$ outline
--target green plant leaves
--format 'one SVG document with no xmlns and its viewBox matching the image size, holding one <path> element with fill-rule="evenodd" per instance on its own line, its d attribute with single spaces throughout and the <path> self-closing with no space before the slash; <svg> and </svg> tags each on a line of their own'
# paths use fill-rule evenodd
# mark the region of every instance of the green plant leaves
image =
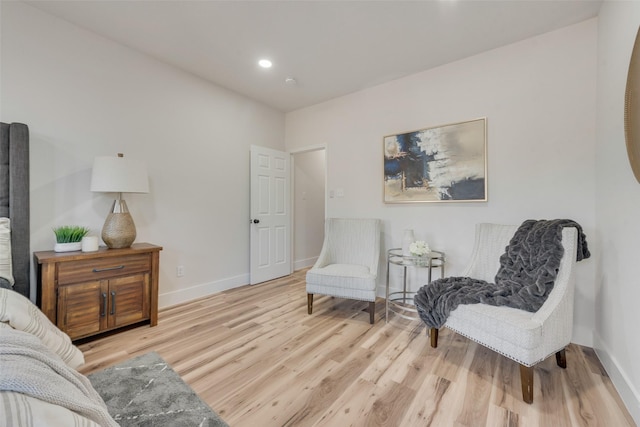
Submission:
<svg viewBox="0 0 640 427">
<path fill-rule="evenodd" d="M 89 233 L 90 229 L 85 227 L 77 226 L 63 226 L 52 229 L 56 236 L 56 243 L 63 243 L 80 242 L 85 235 Z"/>
</svg>

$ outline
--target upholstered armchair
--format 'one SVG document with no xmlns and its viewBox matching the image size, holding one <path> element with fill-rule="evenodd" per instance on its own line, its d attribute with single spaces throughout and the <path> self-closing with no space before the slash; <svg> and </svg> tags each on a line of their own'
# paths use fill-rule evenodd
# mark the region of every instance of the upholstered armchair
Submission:
<svg viewBox="0 0 640 427">
<path fill-rule="evenodd" d="M 307 272 L 306 281 L 308 314 L 312 314 L 314 294 L 326 295 L 369 302 L 370 324 L 374 323 L 375 304 L 380 246 L 381 223 L 380 219 L 354 219 L 330 218 L 325 220 L 325 235 L 322 249 L 318 259 L 313 267 Z"/>
<path fill-rule="evenodd" d="M 534 313 L 504 306 L 494 306 L 481 303 L 462 305 L 451 311 L 444 326 L 519 363 L 521 377 L 523 400 L 528 403 L 533 402 L 533 366 L 555 353 L 558 366 L 566 369 L 565 347 L 571 342 L 573 321 L 574 280 L 574 268 L 576 260 L 578 231 L 572 227 L 565 227 L 562 232 L 562 244 L 564 251 L 557 274 L 553 289 L 540 309 Z M 518 227 L 514 226 L 487 224 L 479 224 L 476 228 L 476 240 L 470 264 L 461 276 L 493 282 L 500 265 L 499 259 Z M 438 329 L 432 328 L 429 332 L 432 347 L 437 347 Z"/>
</svg>

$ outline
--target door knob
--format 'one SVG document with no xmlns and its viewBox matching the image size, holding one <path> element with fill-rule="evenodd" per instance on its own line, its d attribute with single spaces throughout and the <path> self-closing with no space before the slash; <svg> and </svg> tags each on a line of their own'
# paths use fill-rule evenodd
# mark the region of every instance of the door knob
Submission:
<svg viewBox="0 0 640 427">
<path fill-rule="evenodd" d="M 254 219 L 251 221 L 255 224 L 257 224 L 261 221 L 258 219 Z"/>
</svg>

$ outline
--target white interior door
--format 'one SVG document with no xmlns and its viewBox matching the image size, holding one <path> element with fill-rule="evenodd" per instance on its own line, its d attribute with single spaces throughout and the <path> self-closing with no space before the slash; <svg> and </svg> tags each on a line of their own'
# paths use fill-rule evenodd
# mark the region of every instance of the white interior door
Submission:
<svg viewBox="0 0 640 427">
<path fill-rule="evenodd" d="M 250 283 L 254 284 L 291 274 L 291 236 L 290 157 L 288 153 L 252 145 L 251 150 L 251 193 L 250 272 Z"/>
</svg>

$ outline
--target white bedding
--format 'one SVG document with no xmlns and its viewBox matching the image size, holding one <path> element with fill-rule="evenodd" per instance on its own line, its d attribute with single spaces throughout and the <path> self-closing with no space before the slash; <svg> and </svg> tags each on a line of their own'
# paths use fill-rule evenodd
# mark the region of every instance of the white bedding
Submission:
<svg viewBox="0 0 640 427">
<path fill-rule="evenodd" d="M 48 403 L 21 393 L 16 392 L 0 391 L 0 407 L 4 408 L 3 414 L 0 418 L 0 427 L 41 427 L 45 426 L 78 427 L 101 427 L 100 425 L 82 416 L 63 407 Z"/>
<path fill-rule="evenodd" d="M 44 344 L 61 357 L 63 361 L 73 368 L 77 368 L 84 363 L 84 357 L 81 351 L 73 345 L 69 336 L 57 328 L 29 299 L 14 291 L 0 288 L 0 323 L 4 323 L 15 329 L 29 333 L 39 338 Z"/>
<path fill-rule="evenodd" d="M 82 354 L 71 342 L 68 336 L 58 329 L 29 300 L 13 291 L 0 288 L 0 427 L 59 427 L 80 426 L 93 427 L 97 426 L 114 427 L 119 426 L 110 416 L 102 399 L 96 392 L 87 378 L 74 369 L 85 361 Z"/>
<path fill-rule="evenodd" d="M 0 217 L 0 276 L 8 281 L 11 286 L 15 284 L 12 267 L 11 237 L 10 219 L 5 217 Z"/>
</svg>

